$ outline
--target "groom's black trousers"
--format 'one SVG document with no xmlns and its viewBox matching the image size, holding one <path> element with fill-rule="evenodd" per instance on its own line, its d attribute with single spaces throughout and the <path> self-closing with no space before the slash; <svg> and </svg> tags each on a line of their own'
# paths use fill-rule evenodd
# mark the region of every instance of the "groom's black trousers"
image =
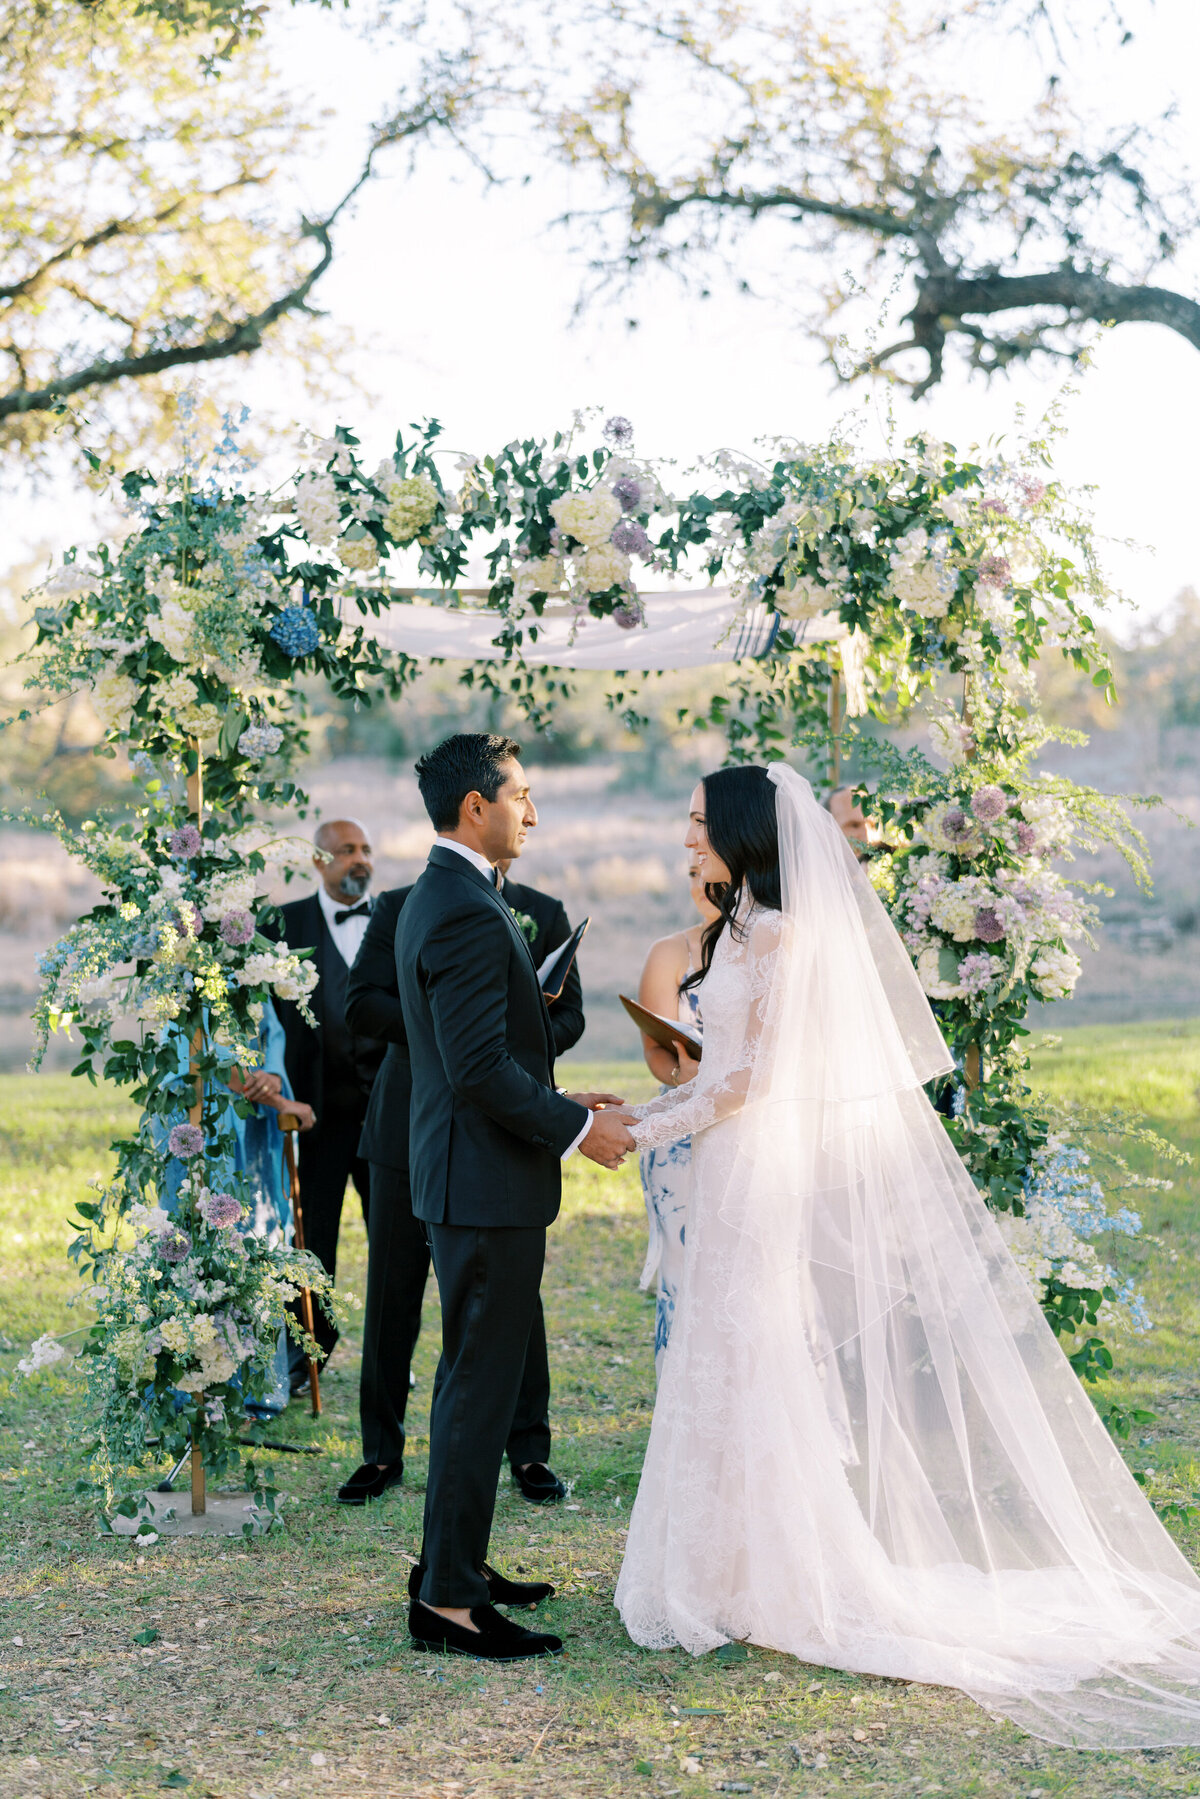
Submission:
<svg viewBox="0 0 1200 1799">
<path fill-rule="evenodd" d="M 430 1256 L 427 1226 L 413 1215 L 408 1171 L 370 1162 L 371 1206 L 368 1227 L 369 1243 L 360 1388 L 360 1407 L 364 1463 L 394 1464 L 403 1460 L 410 1366 L 419 1331 Z M 550 1452 L 551 1437 L 549 1425 L 550 1381 L 544 1323 L 539 1299 L 535 1309 L 519 1392 L 505 1447 L 511 1464 L 546 1461 Z"/>
<path fill-rule="evenodd" d="M 420 1598 L 432 1606 L 471 1607 L 488 1603 L 488 1590 L 481 1571 L 486 1559 L 501 1464 L 510 1436 L 521 1391 L 531 1330 L 537 1313 L 545 1249 L 545 1227 L 480 1227 L 431 1224 L 428 1228 L 442 1311 L 443 1347 L 433 1391 L 430 1424 L 430 1474 L 426 1493 Z M 549 1451 L 549 1432 L 532 1425 L 513 1460 L 543 1460 Z"/>
</svg>

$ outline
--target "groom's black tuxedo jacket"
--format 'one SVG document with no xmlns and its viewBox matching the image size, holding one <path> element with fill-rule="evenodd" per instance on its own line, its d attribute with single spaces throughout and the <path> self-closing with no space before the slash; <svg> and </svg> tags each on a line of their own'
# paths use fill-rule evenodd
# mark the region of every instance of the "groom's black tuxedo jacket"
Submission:
<svg viewBox="0 0 1200 1799">
<path fill-rule="evenodd" d="M 395 941 L 401 911 L 413 888 L 403 887 L 384 891 L 375 898 L 370 920 L 349 976 L 346 999 L 346 1022 L 351 1032 L 387 1043 L 387 1052 L 373 1087 L 358 1152 L 369 1162 L 407 1172 L 409 1161 L 409 1117 L 412 1088 L 412 1072 L 398 983 Z M 537 930 L 532 945 L 534 961 L 539 963 L 569 938 L 572 929 L 562 903 L 548 894 L 505 878 L 500 891 L 507 906 L 532 918 Z M 575 1047 L 585 1029 L 581 984 L 577 961 L 573 961 L 560 995 L 550 1008 L 556 1055 Z"/>
<path fill-rule="evenodd" d="M 545 1227 L 557 1216 L 561 1197 L 560 1159 L 587 1121 L 586 1109 L 553 1091 L 554 1033 L 531 951 L 505 900 L 485 876 L 457 852 L 435 845 L 401 912 L 396 937 L 397 976 L 412 1067 L 409 1162 L 414 1214 L 427 1222 L 465 1226 Z"/>
</svg>

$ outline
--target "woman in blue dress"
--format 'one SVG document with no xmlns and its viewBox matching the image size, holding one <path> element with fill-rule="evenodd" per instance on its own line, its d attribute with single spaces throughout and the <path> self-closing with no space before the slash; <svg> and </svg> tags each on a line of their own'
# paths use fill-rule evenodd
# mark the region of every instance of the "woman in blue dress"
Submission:
<svg viewBox="0 0 1200 1799">
<path fill-rule="evenodd" d="M 309 1129 L 316 1120 L 310 1106 L 293 1098 L 284 1063 L 284 1031 L 272 1005 L 267 1001 L 259 1035 L 260 1064 L 250 1072 L 233 1071 L 229 1088 L 255 1104 L 249 1118 L 235 1117 L 235 1170 L 246 1177 L 251 1210 L 237 1227 L 245 1235 L 265 1238 L 271 1246 L 292 1243 L 293 1222 L 290 1193 L 283 1174 L 283 1136 L 276 1123 L 278 1114 L 286 1112 L 298 1117 L 301 1130 Z M 247 1410 L 260 1417 L 276 1416 L 286 1409 L 289 1399 L 287 1332 L 281 1327 L 275 1355 L 275 1383 L 261 1400 L 247 1402 Z M 168 1212 L 174 1209 L 183 1172 L 182 1163 L 168 1164 L 166 1189 L 161 1202 Z M 190 1097 L 187 1043 L 180 1039 L 180 1095 Z M 164 1145 L 171 1126 L 187 1116 L 184 1110 L 156 1122 L 155 1133 Z"/>
<path fill-rule="evenodd" d="M 639 1162 L 649 1227 L 649 1244 L 639 1286 L 645 1291 L 657 1277 L 655 1328 L 655 1370 L 659 1378 L 671 1330 L 683 1253 L 690 1178 L 691 1142 L 688 1138 L 642 1152 Z M 698 997 L 695 988 L 679 993 L 683 980 L 700 965 L 700 933 L 719 914 L 706 895 L 702 869 L 698 861 L 688 867 L 691 896 L 701 922 L 653 943 L 647 956 L 638 991 L 639 1004 L 661 1016 L 678 1019 L 695 1030 L 701 1026 Z M 680 1045 L 670 1051 L 643 1035 L 644 1060 L 664 1090 L 687 1084 L 700 1066 Z"/>
</svg>

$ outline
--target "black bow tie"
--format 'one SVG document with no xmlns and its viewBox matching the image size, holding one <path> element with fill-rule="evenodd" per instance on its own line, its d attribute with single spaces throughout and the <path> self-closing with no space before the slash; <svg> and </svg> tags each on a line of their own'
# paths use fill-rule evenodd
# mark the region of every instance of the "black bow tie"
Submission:
<svg viewBox="0 0 1200 1799">
<path fill-rule="evenodd" d="M 341 925 L 350 919 L 360 916 L 370 917 L 370 901 L 364 900 L 353 908 L 336 911 L 334 917 L 334 925 Z"/>
</svg>

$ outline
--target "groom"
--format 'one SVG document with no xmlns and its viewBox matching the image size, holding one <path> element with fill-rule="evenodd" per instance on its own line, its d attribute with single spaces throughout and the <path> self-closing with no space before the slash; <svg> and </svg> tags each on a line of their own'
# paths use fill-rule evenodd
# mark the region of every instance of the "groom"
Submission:
<svg viewBox="0 0 1200 1799">
<path fill-rule="evenodd" d="M 413 1071 L 409 1157 L 413 1212 L 428 1230 L 442 1307 L 443 1345 L 432 1401 L 423 1549 L 408 1625 L 419 1646 L 504 1661 L 557 1652 L 560 1638 L 524 1629 L 495 1609 L 495 1603 L 529 1604 L 553 1591 L 544 1583 L 512 1583 L 486 1565 L 498 1477 L 538 1301 L 547 1227 L 557 1215 L 561 1194 L 560 1163 L 577 1149 L 605 1168 L 617 1168 L 634 1143 L 618 1098 L 605 1094 L 564 1095 L 553 1084 L 554 1034 L 528 943 L 498 890 L 496 864 L 518 857 L 537 818 L 516 742 L 494 734 L 457 734 L 417 762 L 419 789 L 438 837 L 401 914 L 396 936 L 397 974 Z"/>
</svg>

